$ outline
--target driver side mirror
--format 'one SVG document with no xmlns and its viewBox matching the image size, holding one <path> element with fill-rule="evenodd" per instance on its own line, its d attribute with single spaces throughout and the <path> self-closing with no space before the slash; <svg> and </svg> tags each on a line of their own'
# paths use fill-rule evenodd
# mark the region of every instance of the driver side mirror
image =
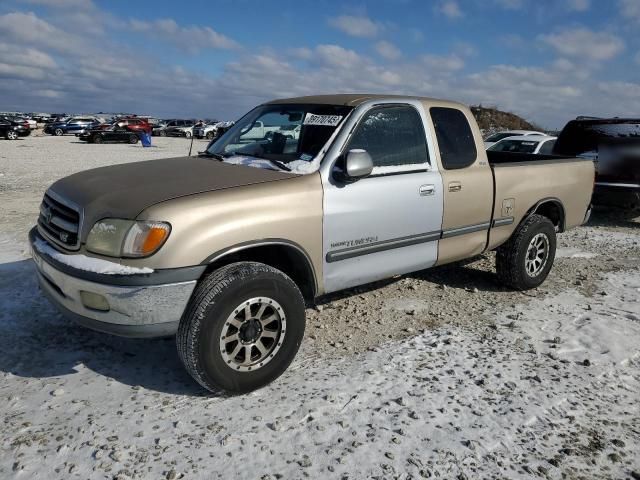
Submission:
<svg viewBox="0 0 640 480">
<path fill-rule="evenodd" d="M 374 166 L 370 155 L 365 149 L 352 149 L 348 151 L 344 160 L 344 170 L 340 176 L 342 181 L 349 182 L 353 182 L 371 174 Z"/>
</svg>

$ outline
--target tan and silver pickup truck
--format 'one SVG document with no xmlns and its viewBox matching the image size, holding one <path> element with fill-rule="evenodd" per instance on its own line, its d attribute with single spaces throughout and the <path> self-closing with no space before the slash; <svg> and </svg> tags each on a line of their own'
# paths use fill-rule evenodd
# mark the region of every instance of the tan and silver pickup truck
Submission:
<svg viewBox="0 0 640 480">
<path fill-rule="evenodd" d="M 305 328 L 305 305 L 323 294 L 495 251 L 497 278 L 514 289 L 533 289 L 545 280 L 554 262 L 557 234 L 587 221 L 594 180 L 594 163 L 581 159 L 484 151 L 482 137 L 469 109 L 458 103 L 415 97 L 370 95 L 305 96 L 273 101 L 254 108 L 198 156 L 131 163 L 80 172 L 55 182 L 45 193 L 37 224 L 29 235 L 41 289 L 61 311 L 89 328 L 118 335 L 143 337 L 177 335 L 178 352 L 187 370 L 202 386 L 213 391 L 244 392 L 261 387 L 281 375 L 297 353 Z M 267 134 L 257 139 L 254 126 L 268 125 Z"/>
</svg>

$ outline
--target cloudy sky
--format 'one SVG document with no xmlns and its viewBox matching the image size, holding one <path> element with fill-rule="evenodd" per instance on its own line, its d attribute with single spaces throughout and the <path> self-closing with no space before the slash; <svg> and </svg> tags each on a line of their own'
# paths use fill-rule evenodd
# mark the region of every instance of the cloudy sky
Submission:
<svg viewBox="0 0 640 480">
<path fill-rule="evenodd" d="M 80 112 L 85 111 L 130 111 L 166 117 L 189 116 L 235 119 L 262 100 L 293 95 L 339 92 L 377 92 L 422 95 L 490 105 L 515 112 L 547 128 L 557 128 L 576 115 L 620 116 L 640 114 L 640 0 L 394 0 L 380 1 L 279 0 L 275 2 L 240 0 L 197 1 L 1 0 L 0 5 L 0 110 Z"/>
</svg>

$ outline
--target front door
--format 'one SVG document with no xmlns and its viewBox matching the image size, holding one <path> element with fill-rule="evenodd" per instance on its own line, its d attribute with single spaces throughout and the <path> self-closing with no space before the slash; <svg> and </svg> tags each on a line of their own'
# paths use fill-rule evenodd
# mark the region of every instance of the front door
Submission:
<svg viewBox="0 0 640 480">
<path fill-rule="evenodd" d="M 426 134 L 422 103 L 417 102 L 410 104 L 383 104 L 373 106 L 362 114 L 342 150 L 342 159 L 350 149 L 364 149 L 371 155 L 375 168 L 370 176 L 351 183 L 343 183 L 331 175 L 324 180 L 324 219 L 323 228 L 324 280 L 325 291 L 330 292 L 433 266 L 437 259 L 438 240 L 440 236 L 442 216 L 442 181 L 433 158 L 433 150 L 426 140 L 432 136 Z"/>
</svg>

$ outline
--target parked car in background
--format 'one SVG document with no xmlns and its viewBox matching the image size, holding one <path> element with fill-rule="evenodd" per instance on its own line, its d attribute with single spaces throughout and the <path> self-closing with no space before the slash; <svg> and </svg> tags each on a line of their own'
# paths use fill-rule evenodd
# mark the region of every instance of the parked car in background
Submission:
<svg viewBox="0 0 640 480">
<path fill-rule="evenodd" d="M 193 134 L 196 138 L 206 138 L 210 140 L 218 137 L 228 130 L 235 123 L 231 121 L 227 121 L 219 122 L 216 121 L 202 126 L 198 126 L 194 127 Z"/>
<path fill-rule="evenodd" d="M 119 126 L 124 127 L 128 130 L 134 132 L 144 132 L 150 134 L 152 134 L 153 127 L 143 118 L 135 117 L 129 118 L 123 118 L 117 119 L 115 123 Z"/>
<path fill-rule="evenodd" d="M 19 117 L 15 117 L 16 120 L 26 122 L 31 130 L 33 130 L 37 129 L 37 121 L 29 117 L 21 116 L 17 116 Z"/>
<path fill-rule="evenodd" d="M 596 179 L 594 189 L 593 204 L 615 206 L 627 209 L 640 209 L 640 118 L 613 118 L 605 119 L 585 117 L 580 117 L 567 123 L 558 138 L 554 148 L 554 154 L 576 156 L 593 160 L 596 166 Z"/>
<path fill-rule="evenodd" d="M 508 130 L 495 133 L 486 138 L 484 142 L 486 148 L 488 148 L 495 143 L 505 138 L 513 136 L 518 136 L 541 135 L 547 135 L 543 132 L 527 130 Z"/>
<path fill-rule="evenodd" d="M 136 144 L 140 140 L 139 133 L 129 129 L 127 125 L 121 125 L 119 121 L 105 128 L 99 128 L 87 131 L 77 137 L 81 140 L 90 143 L 94 143 L 98 144 L 103 143 L 123 143 Z"/>
<path fill-rule="evenodd" d="M 168 123 L 165 128 L 161 131 L 160 135 L 163 136 L 186 137 L 189 138 L 193 135 L 193 128 L 195 124 L 195 120 L 175 120 Z"/>
<path fill-rule="evenodd" d="M 49 123 L 44 127 L 44 133 L 59 136 L 67 134 L 75 134 L 85 130 L 94 128 L 102 123 L 95 117 L 72 117 L 65 121 Z"/>
<path fill-rule="evenodd" d="M 495 143 L 486 149 L 489 151 L 497 151 L 519 153 L 525 153 L 547 155 L 551 155 L 557 138 L 552 136 L 530 135 L 528 136 L 517 136 L 507 137 Z"/>
<path fill-rule="evenodd" d="M 8 140 L 15 140 L 22 136 L 26 136 L 30 134 L 30 129 L 22 122 L 17 122 L 13 120 L 9 117 L 0 117 L 0 136 Z"/>
</svg>

